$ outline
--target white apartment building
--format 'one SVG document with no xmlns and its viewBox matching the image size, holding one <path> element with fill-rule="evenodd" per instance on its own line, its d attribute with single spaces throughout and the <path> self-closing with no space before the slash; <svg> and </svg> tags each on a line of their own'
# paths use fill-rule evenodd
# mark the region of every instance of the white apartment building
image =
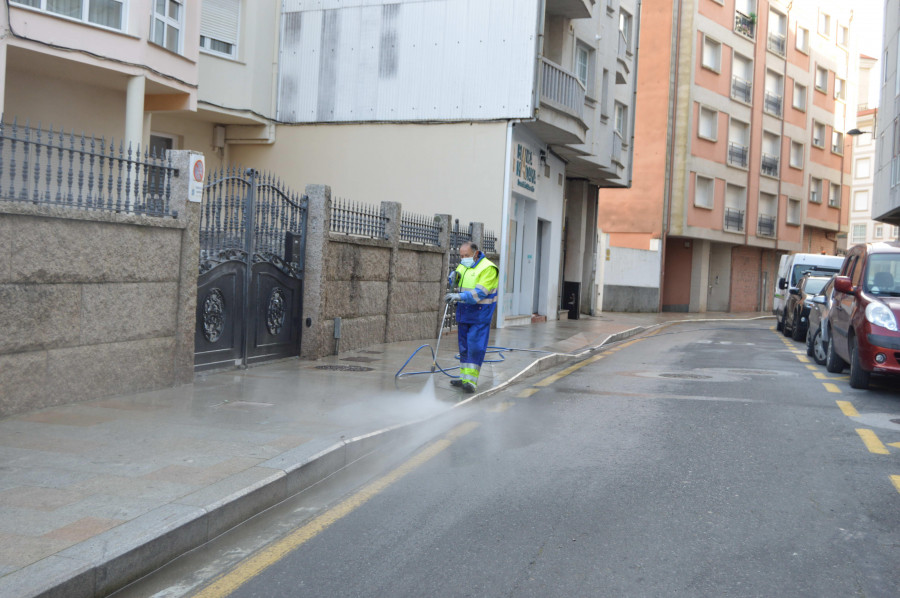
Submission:
<svg viewBox="0 0 900 598">
<path fill-rule="evenodd" d="M 874 195 L 874 188 L 876 157 L 876 128 L 878 116 L 878 103 L 880 65 L 877 58 L 861 55 L 859 87 L 860 103 L 858 107 L 855 135 L 851 135 L 853 141 L 851 183 L 851 206 L 849 225 L 849 246 L 861 243 L 891 240 L 897 240 L 897 227 L 872 219 L 872 202 Z"/>
<path fill-rule="evenodd" d="M 879 106 L 879 116 L 876 128 L 877 138 L 877 159 L 875 169 L 874 193 L 872 205 L 872 217 L 877 220 L 895 226 L 900 225 L 900 0 L 886 0 L 885 4 L 881 88 L 881 98 Z"/>
<path fill-rule="evenodd" d="M 365 202 L 398 201 L 409 211 L 450 214 L 461 222 L 480 221 L 497 234 L 501 276 L 498 326 L 531 322 L 535 316 L 557 319 L 560 307 L 589 300 L 579 311 L 590 312 L 596 270 L 597 188 L 629 185 L 640 0 L 454 0 L 382 2 L 377 1 L 291 0 L 283 3 L 279 19 L 275 114 L 256 125 L 230 122 L 225 128 L 224 149 L 229 161 L 258 165 L 280 174 L 288 184 L 329 183 L 335 195 Z M 202 65 L 201 81 L 217 80 L 220 95 L 232 94 L 231 107 L 249 107 L 248 90 L 220 89 L 240 79 L 238 73 L 221 76 L 230 65 Z M 229 117 L 254 118 L 265 110 L 225 110 Z M 216 102 L 201 84 L 200 106 L 211 110 Z M 269 59 L 262 51 L 255 61 L 264 71 Z"/>
</svg>

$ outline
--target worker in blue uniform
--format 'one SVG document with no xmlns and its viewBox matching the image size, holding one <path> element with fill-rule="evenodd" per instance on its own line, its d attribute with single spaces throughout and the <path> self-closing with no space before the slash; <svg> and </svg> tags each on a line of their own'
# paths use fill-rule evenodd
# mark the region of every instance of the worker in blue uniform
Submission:
<svg viewBox="0 0 900 598">
<path fill-rule="evenodd" d="M 451 381 L 451 385 L 462 388 L 467 394 L 476 392 L 480 370 L 485 358 L 492 319 L 498 297 L 499 273 L 497 266 L 488 260 L 474 243 L 464 242 L 459 249 L 460 265 L 450 276 L 451 286 L 457 281 L 459 291 L 446 294 L 445 301 L 456 302 L 456 319 L 458 326 L 458 336 L 460 367 L 460 377 Z"/>
</svg>

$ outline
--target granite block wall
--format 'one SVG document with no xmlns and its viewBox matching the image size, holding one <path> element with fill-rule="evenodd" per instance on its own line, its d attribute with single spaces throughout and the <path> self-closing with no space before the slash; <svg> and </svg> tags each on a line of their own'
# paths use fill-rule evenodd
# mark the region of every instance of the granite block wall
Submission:
<svg viewBox="0 0 900 598">
<path fill-rule="evenodd" d="M 156 218 L 147 216 L 83 210 L 0 200 L 0 408 L 0 417 L 55 405 L 185 383 L 193 378 L 193 319 L 184 316 L 195 312 L 198 248 L 195 205 L 186 204 L 187 190 L 176 183 L 172 195 L 181 199 L 172 205 L 180 211 L 177 218 Z"/>
</svg>

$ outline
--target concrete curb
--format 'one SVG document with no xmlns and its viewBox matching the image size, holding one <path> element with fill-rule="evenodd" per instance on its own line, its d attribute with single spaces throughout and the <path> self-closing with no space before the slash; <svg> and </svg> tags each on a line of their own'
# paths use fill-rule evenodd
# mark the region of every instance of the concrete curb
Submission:
<svg viewBox="0 0 900 598">
<path fill-rule="evenodd" d="M 330 476 L 387 443 L 412 436 L 413 427 L 442 415 L 438 414 L 349 438 L 321 439 L 296 448 L 157 509 L 6 576 L 0 579 L 0 596 L 39 598 L 88 598 L 107 595 L 120 589 L 222 534 L 259 513 L 295 495 Z M 575 353 L 551 353 L 535 360 L 503 383 L 474 395 L 453 405 L 451 410 L 485 399 L 524 379 L 569 362 L 581 361 L 611 345 L 651 330 L 681 323 L 749 321 L 774 317 L 764 316 L 745 319 L 678 320 L 650 326 L 639 326 L 610 335 L 600 343 Z"/>
</svg>

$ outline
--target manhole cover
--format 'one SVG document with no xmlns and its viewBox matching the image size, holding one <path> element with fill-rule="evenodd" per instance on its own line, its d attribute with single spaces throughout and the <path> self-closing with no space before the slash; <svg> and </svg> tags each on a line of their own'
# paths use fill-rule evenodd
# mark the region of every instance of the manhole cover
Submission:
<svg viewBox="0 0 900 598">
<path fill-rule="evenodd" d="M 322 365 L 320 366 L 316 366 L 315 369 L 324 370 L 337 371 L 356 372 L 360 372 L 373 371 L 373 368 L 361 366 L 349 365 Z"/>
<path fill-rule="evenodd" d="M 342 361 L 362 362 L 365 363 L 376 361 L 379 359 L 375 358 L 362 356 L 354 356 L 352 357 L 341 358 Z"/>
<path fill-rule="evenodd" d="M 712 376 L 693 374 L 669 373 L 660 373 L 659 376 L 665 378 L 688 379 L 712 379 Z"/>
</svg>

